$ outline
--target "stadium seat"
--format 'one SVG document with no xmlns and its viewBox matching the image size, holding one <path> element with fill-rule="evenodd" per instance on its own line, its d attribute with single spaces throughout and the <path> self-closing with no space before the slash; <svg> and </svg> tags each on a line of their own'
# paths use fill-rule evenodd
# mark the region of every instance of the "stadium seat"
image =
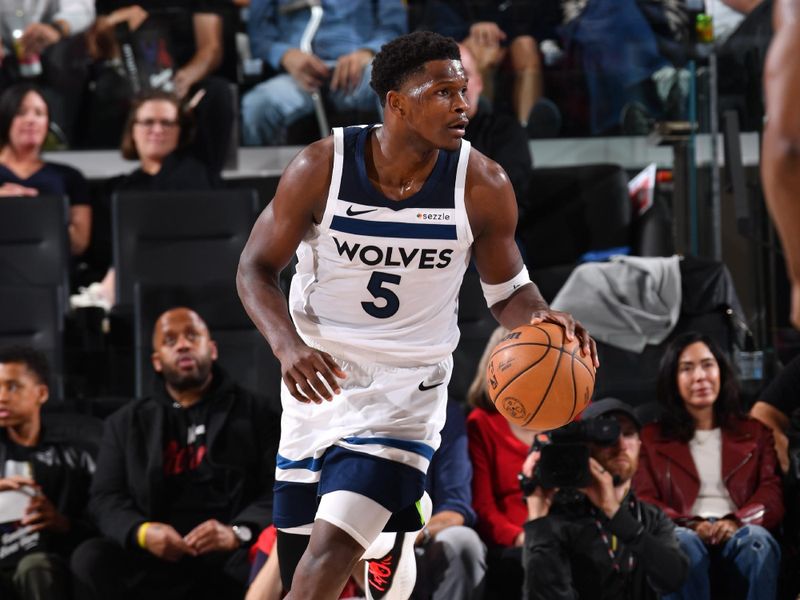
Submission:
<svg viewBox="0 0 800 600">
<path fill-rule="evenodd" d="M 69 265 L 70 257 L 68 235 L 68 202 L 65 196 L 47 195 L 30 197 L 0 197 L 0 281 L 3 285 L 46 286 L 57 288 L 62 295 L 59 299 L 62 312 L 67 309 L 66 296 L 69 289 Z"/>
<path fill-rule="evenodd" d="M 63 368 L 64 362 L 63 349 L 64 315 L 62 301 L 63 293 L 59 286 L 6 285 L 4 280 L 0 287 L 0 346 L 5 347 L 16 345 L 30 346 L 44 353 L 51 365 L 54 379 L 50 386 L 51 403 L 63 400 Z"/>
<path fill-rule="evenodd" d="M 537 168 L 532 170 L 529 197 L 523 201 L 526 216 L 518 225 L 517 233 L 525 252 L 526 264 L 546 300 L 551 301 L 584 255 L 589 252 L 625 248 L 627 253 L 640 256 L 668 256 L 673 254 L 670 217 L 656 198 L 654 205 L 640 217 L 636 216 L 628 192 L 628 175 L 619 164 L 594 164 L 580 166 Z"/>
<path fill-rule="evenodd" d="M 112 200 L 112 225 L 113 263 L 116 270 L 116 304 L 130 307 L 132 303 L 135 283 L 174 285 L 197 285 L 226 282 L 233 284 L 239 258 L 254 222 L 263 206 L 253 189 L 232 189 L 198 192 L 127 192 L 116 194 Z"/>
</svg>

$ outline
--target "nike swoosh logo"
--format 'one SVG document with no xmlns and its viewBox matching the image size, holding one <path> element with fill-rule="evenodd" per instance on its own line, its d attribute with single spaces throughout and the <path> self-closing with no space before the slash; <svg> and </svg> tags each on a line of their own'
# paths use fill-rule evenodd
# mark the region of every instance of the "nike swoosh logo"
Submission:
<svg viewBox="0 0 800 600">
<path fill-rule="evenodd" d="M 423 383 L 425 382 L 420 382 L 418 390 L 422 391 L 426 391 L 437 387 L 443 384 L 445 382 L 440 382 L 433 385 L 427 386 Z"/>
<path fill-rule="evenodd" d="M 349 206 L 347 209 L 346 214 L 349 216 L 356 216 L 361 215 L 372 212 L 379 210 L 377 208 L 358 211 L 353 210 L 353 206 Z"/>
</svg>

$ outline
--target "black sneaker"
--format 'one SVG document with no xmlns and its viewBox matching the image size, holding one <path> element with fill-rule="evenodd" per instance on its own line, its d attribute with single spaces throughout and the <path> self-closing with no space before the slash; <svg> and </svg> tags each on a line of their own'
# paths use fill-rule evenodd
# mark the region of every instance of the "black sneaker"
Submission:
<svg viewBox="0 0 800 600">
<path fill-rule="evenodd" d="M 416 579 L 416 561 L 413 549 L 416 532 L 403 533 L 398 531 L 395 538 L 395 543 L 389 552 L 382 557 L 366 561 L 366 600 L 406 600 L 411 595 Z"/>
</svg>

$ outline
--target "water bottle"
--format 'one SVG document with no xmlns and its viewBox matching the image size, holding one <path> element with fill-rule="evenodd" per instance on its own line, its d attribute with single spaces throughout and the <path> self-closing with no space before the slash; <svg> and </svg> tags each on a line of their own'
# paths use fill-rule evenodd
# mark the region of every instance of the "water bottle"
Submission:
<svg viewBox="0 0 800 600">
<path fill-rule="evenodd" d="M 25 54 L 22 42 L 22 38 L 26 27 L 24 11 L 18 9 L 14 15 L 13 23 L 11 27 L 12 46 L 13 46 L 19 67 L 20 75 L 25 78 L 31 78 L 36 77 L 42 74 L 42 66 L 39 54 Z"/>
<path fill-rule="evenodd" d="M 714 39 L 713 23 L 712 16 L 704 13 L 696 15 L 696 30 L 698 42 L 706 44 L 712 43 Z"/>
</svg>

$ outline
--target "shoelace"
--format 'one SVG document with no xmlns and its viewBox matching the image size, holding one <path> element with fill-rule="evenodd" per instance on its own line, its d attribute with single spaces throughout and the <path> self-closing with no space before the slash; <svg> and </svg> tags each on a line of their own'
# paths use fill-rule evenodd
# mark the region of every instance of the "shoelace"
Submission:
<svg viewBox="0 0 800 600">
<path fill-rule="evenodd" d="M 388 555 L 379 562 L 377 561 L 369 561 L 369 575 L 370 573 L 369 583 L 380 591 L 385 591 L 384 587 L 392 573 L 391 563 L 392 559 L 392 555 Z"/>
</svg>

